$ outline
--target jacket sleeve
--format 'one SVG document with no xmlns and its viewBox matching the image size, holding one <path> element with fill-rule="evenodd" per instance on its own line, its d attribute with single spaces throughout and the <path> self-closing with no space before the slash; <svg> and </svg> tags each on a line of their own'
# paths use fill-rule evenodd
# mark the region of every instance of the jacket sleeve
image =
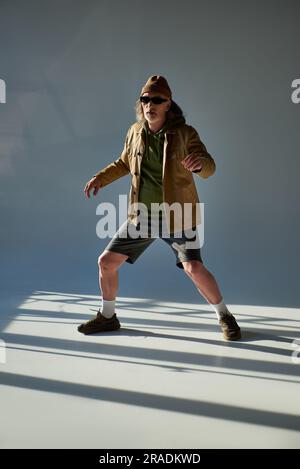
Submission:
<svg viewBox="0 0 300 469">
<path fill-rule="evenodd" d="M 187 150 L 188 154 L 193 153 L 199 154 L 201 161 L 202 165 L 202 169 L 199 171 L 194 171 L 192 172 L 205 179 L 214 174 L 216 167 L 215 162 L 211 155 L 207 151 L 205 146 L 201 140 L 196 130 L 190 125 L 190 133 L 187 145 Z"/>
<path fill-rule="evenodd" d="M 103 187 L 118 179 L 123 176 L 127 175 L 130 171 L 128 156 L 128 140 L 130 128 L 127 133 L 124 145 L 123 150 L 119 158 L 98 172 L 93 176 L 99 179 L 101 183 L 101 187 Z"/>
</svg>

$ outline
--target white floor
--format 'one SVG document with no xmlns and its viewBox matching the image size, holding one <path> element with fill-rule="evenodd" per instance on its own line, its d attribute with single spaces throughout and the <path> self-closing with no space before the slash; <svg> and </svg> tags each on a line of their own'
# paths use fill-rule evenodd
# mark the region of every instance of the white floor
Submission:
<svg viewBox="0 0 300 469">
<path fill-rule="evenodd" d="M 0 412 L 1 418 L 0 445 L 4 448 L 300 448 L 300 405 L 299 378 L 300 366 L 299 309 L 269 307 L 265 306 L 228 305 L 242 328 L 244 340 L 234 343 L 224 342 L 215 316 L 209 305 L 158 302 L 151 299 L 117 298 L 117 310 L 122 328 L 116 332 L 86 336 L 77 333 L 77 326 L 96 312 L 89 310 L 100 305 L 99 296 L 36 291 L 26 297 L 1 298 L 0 365 Z"/>
</svg>

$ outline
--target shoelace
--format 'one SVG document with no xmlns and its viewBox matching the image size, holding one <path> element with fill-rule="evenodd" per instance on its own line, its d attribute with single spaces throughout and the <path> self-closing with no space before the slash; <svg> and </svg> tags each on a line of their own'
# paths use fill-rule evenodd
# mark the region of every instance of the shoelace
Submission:
<svg viewBox="0 0 300 469">
<path fill-rule="evenodd" d="M 100 312 L 100 308 L 96 309 L 97 310 L 90 308 L 88 308 L 92 311 Z"/>
<path fill-rule="evenodd" d="M 93 322 L 99 315 L 100 314 L 101 316 L 101 312 L 100 308 L 96 309 L 97 310 L 90 308 L 88 308 L 92 311 L 96 311 L 98 314 L 89 321 L 87 322 L 89 323 Z M 104 317 L 103 315 L 102 318 Z M 105 319 L 107 319 L 106 317 Z"/>
<path fill-rule="evenodd" d="M 98 314 L 97 315 L 93 317 L 88 321 L 87 320 L 86 325 L 88 324 L 92 324 L 95 319 L 97 318 Z M 100 308 L 96 310 L 91 308 L 88 308 L 92 311 L 96 311 L 98 313 L 100 312 Z"/>
</svg>

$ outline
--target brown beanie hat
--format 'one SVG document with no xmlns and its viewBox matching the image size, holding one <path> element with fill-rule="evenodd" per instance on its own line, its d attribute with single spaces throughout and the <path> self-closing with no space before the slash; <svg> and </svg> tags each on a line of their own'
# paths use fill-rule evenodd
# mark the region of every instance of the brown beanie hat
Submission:
<svg viewBox="0 0 300 469">
<path fill-rule="evenodd" d="M 172 99 L 172 93 L 167 81 L 163 76 L 158 75 L 154 75 L 150 77 L 149 78 L 146 83 L 143 87 L 141 91 L 141 95 L 146 92 L 157 92 L 163 95 L 169 99 Z"/>
</svg>

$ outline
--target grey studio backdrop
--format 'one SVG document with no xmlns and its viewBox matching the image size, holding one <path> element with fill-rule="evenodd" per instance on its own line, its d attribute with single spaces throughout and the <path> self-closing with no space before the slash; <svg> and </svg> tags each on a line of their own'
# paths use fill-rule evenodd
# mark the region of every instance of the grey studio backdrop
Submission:
<svg viewBox="0 0 300 469">
<path fill-rule="evenodd" d="M 300 77 L 299 25 L 300 1 L 277 1 L 155 0 L 149 3 L 139 0 L 120 1 L 74 0 L 28 1 L 0 0 L 0 78 L 6 83 L 6 102 L 0 103 L 1 253 L 1 289 L 28 293 L 39 290 L 86 294 L 99 294 L 97 259 L 109 240 L 96 237 L 96 208 L 100 202 L 118 202 L 118 194 L 129 194 L 130 175 L 115 181 L 89 200 L 84 197 L 83 186 L 94 173 L 120 156 L 128 127 L 135 121 L 134 105 L 142 86 L 151 74 L 160 74 L 166 77 L 173 92 L 173 99 L 182 107 L 188 124 L 194 126 L 216 162 L 216 174 L 205 180 L 194 176 L 201 202 L 205 203 L 205 238 L 202 254 L 205 265 L 215 276 L 227 303 L 299 307 L 298 287 L 299 265 L 299 140 L 300 104 L 291 102 L 292 81 Z M 175 266 L 175 256 L 162 240 L 157 240 L 134 265 L 124 264 L 119 273 L 119 295 L 177 301 L 205 303 L 188 277 Z"/>
</svg>

